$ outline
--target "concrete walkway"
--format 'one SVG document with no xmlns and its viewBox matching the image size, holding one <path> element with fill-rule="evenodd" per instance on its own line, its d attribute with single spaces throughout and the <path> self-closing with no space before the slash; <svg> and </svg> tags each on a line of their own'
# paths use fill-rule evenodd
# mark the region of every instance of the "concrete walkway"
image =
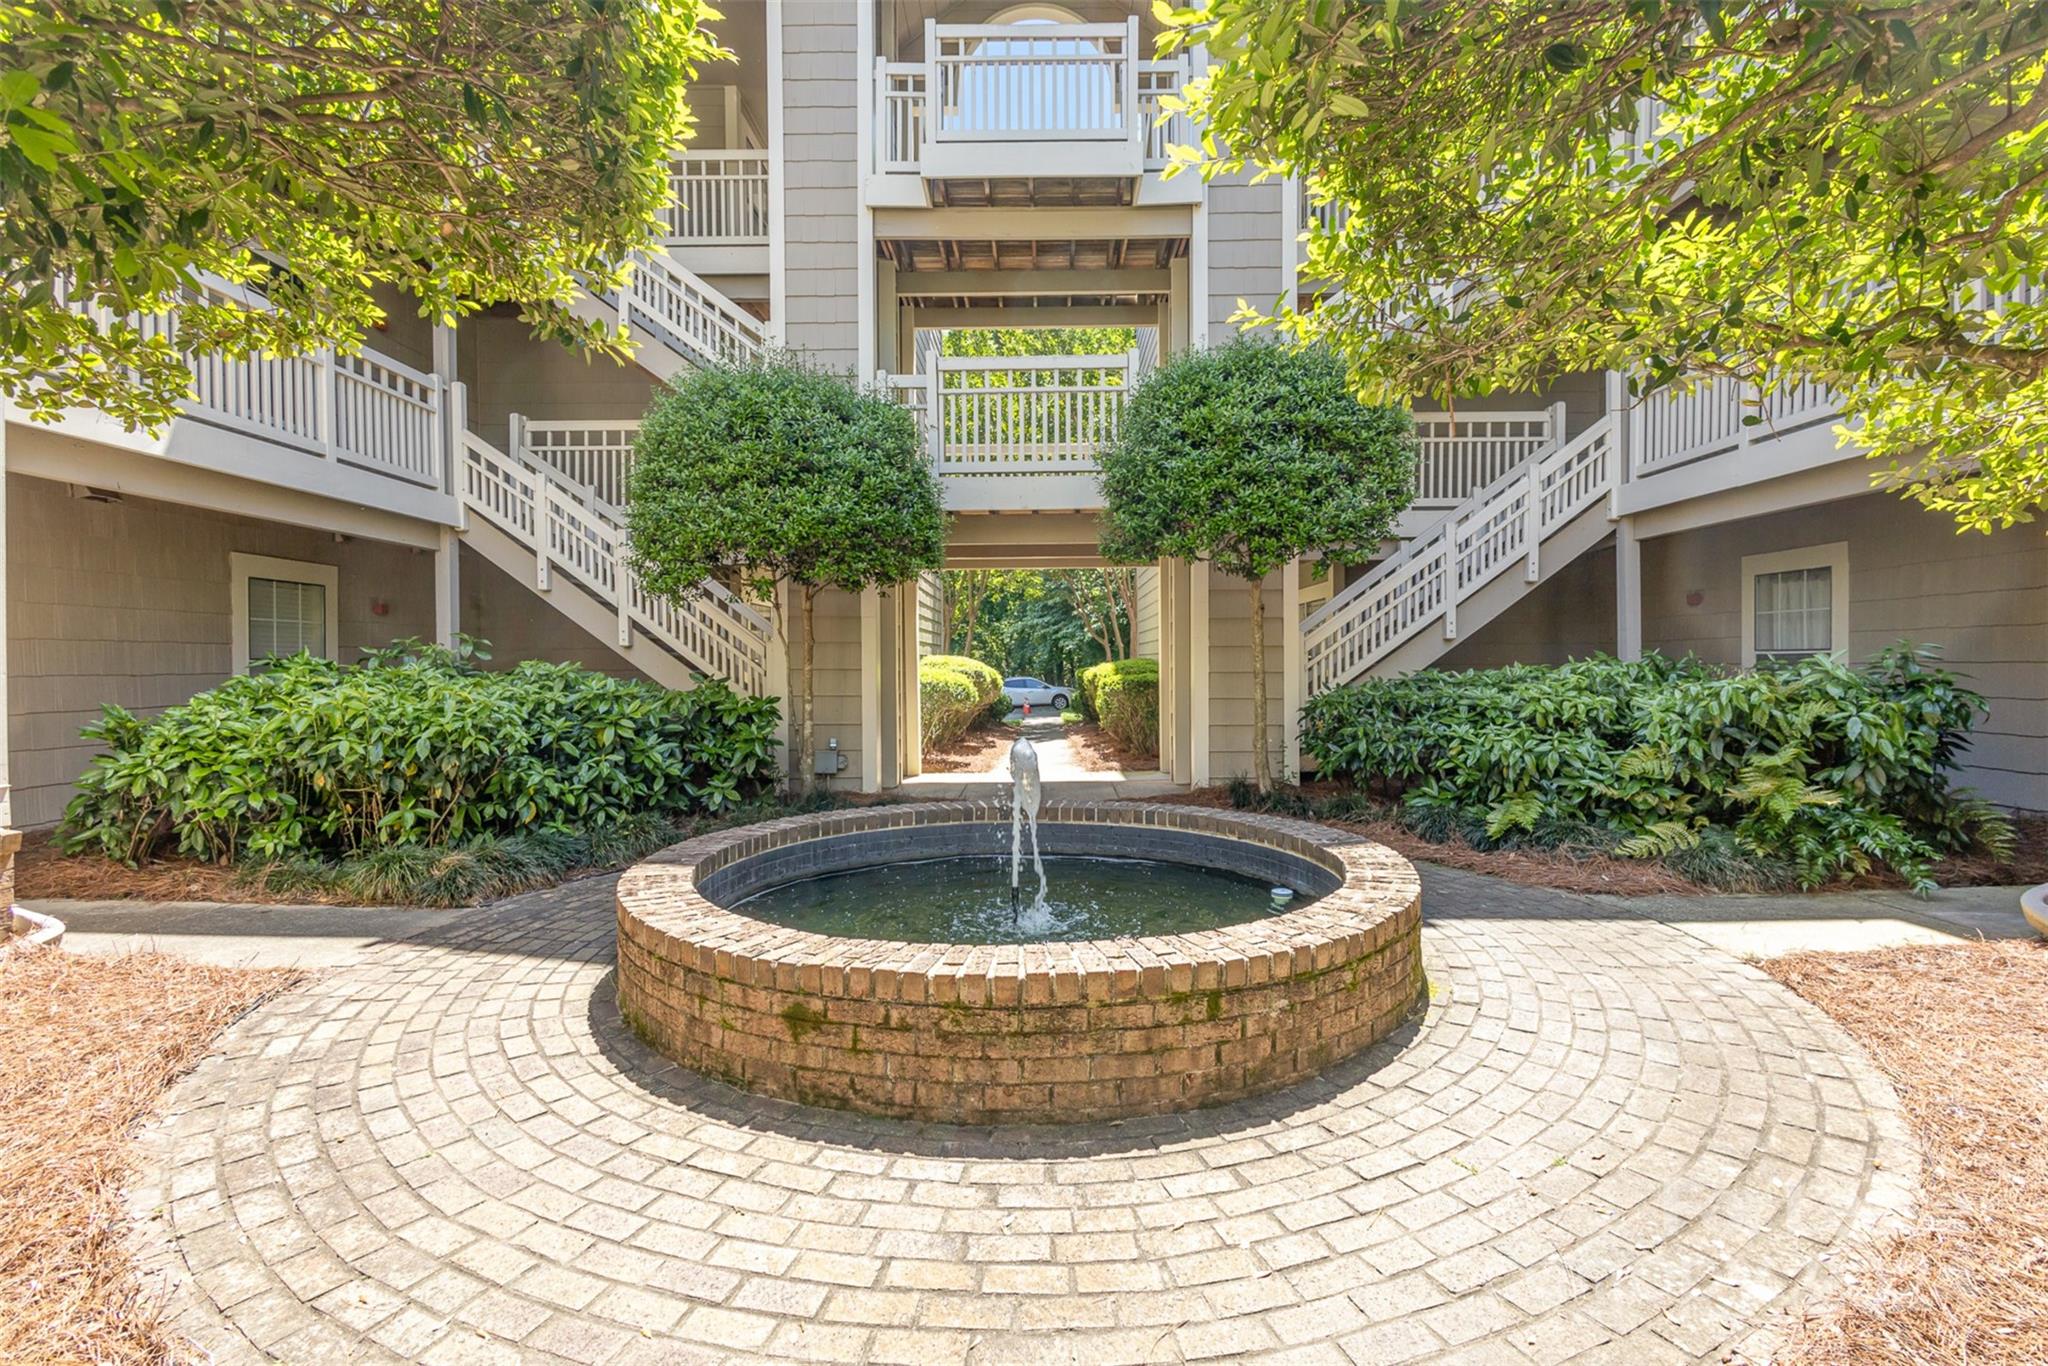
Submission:
<svg viewBox="0 0 2048 1366">
<path fill-rule="evenodd" d="M 1098 772 L 1081 766 L 1058 713 L 1047 710 L 1026 717 L 1015 711 L 1010 717 L 1032 741 L 1038 756 L 1043 792 L 1047 798 L 1065 800 L 1101 800 L 1166 796 L 1185 790 L 1159 770 Z M 938 773 L 908 778 L 896 789 L 901 795 L 922 800 L 968 799 L 990 795 L 992 788 L 1009 788 L 1008 754 L 1004 751 L 979 773 Z"/>
<path fill-rule="evenodd" d="M 1908 1205 L 1918 1169 L 1888 1086 L 1830 1021 L 1724 950 L 1615 905 L 1425 869 L 1428 1008 L 1411 1030 L 1305 1084 L 1265 1098 L 1182 1116 L 1063 1128 L 974 1129 L 886 1122 L 755 1099 L 668 1065 L 625 1030 L 614 1007 L 612 882 L 602 877 L 430 922 L 246 1016 L 172 1096 L 146 1141 L 147 1173 L 135 1194 L 149 1266 L 169 1278 L 174 1321 L 220 1360 L 619 1363 L 803 1359 L 852 1362 L 1453 1361 L 1480 1363 L 1759 1361 L 1844 1253 Z M 287 921 L 360 914 L 305 910 Z"/>
</svg>

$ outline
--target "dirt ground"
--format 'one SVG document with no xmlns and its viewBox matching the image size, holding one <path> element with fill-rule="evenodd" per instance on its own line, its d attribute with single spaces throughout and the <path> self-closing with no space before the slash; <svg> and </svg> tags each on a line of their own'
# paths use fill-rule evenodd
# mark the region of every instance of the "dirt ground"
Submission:
<svg viewBox="0 0 2048 1366">
<path fill-rule="evenodd" d="M 1764 970 L 1827 1012 L 1865 1047 L 1891 1080 L 1922 1149 L 1921 1200 L 1910 1229 L 1875 1246 L 1846 1271 L 1844 1291 L 1801 1325 L 1780 1366 L 1858 1366 L 1886 1361 L 1971 1366 L 2037 1366 L 2048 1359 L 2048 1055 L 2048 943 L 2022 941 L 1904 947 L 1857 954 L 1800 954 L 1765 962 Z"/>
<path fill-rule="evenodd" d="M 131 1173 L 133 1131 L 172 1081 L 198 1059 L 221 1029 L 256 1003 L 299 979 L 292 971 L 209 968 L 155 953 L 100 959 L 45 948 L 0 957 L 0 1147 L 0 1361 L 21 1362 L 156 1363 L 193 1357 L 168 1338 L 136 1274 L 128 1243 L 123 1189 Z"/>
<path fill-rule="evenodd" d="M 1071 752 L 1080 767 L 1091 772 L 1151 772 L 1158 770 L 1159 762 L 1157 754 L 1138 753 L 1125 746 L 1094 722 L 1073 722 L 1064 727 Z"/>
<path fill-rule="evenodd" d="M 961 739 L 948 746 L 926 749 L 923 758 L 923 771 L 927 773 L 978 773 L 994 770 L 1007 753 L 1018 731 L 997 721 L 986 720 L 976 722 Z"/>
</svg>

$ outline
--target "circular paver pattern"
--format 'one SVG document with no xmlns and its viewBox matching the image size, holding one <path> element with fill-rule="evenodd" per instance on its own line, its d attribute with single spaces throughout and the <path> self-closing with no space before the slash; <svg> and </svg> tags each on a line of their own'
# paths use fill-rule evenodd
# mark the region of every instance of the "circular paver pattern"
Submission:
<svg viewBox="0 0 2048 1366">
<path fill-rule="evenodd" d="M 145 1138 L 148 1174 L 136 1193 L 149 1265 L 171 1279 L 175 1323 L 221 1359 L 656 1362 L 758 1358 L 890 1362 L 1273 1360 L 1657 1363 L 1749 1354 L 1825 1272 L 1824 1258 L 1908 1204 L 1916 1167 L 1887 1085 L 1826 1019 L 1749 967 L 1670 928 L 1571 898 L 1430 870 L 1425 881 L 1427 1012 L 1396 1036 L 1299 1087 L 1214 1110 L 1087 1127 L 979 1129 L 875 1120 L 748 1097 L 670 1066 L 622 1031 L 612 1002 L 612 883 L 596 880 L 507 902 L 323 976 L 249 1015 L 172 1095 L 166 1119 Z"/>
</svg>

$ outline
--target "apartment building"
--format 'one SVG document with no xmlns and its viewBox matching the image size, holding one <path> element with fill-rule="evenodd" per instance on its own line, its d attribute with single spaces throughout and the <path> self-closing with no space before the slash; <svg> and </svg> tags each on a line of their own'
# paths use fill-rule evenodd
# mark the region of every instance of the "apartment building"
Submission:
<svg viewBox="0 0 2048 1366">
<path fill-rule="evenodd" d="M 1115 430 L 1125 389 L 1161 356 L 1222 339 L 1239 304 L 1296 292 L 1307 201 L 1299 184 L 1161 177 L 1169 144 L 1191 138 L 1160 104 L 1202 64 L 1201 53 L 1158 60 L 1149 4 L 913 0 L 728 0 L 718 36 L 738 55 L 693 90 L 699 135 L 676 156 L 665 249 L 639 258 L 625 290 L 584 300 L 589 316 L 625 322 L 639 346 L 633 364 L 590 363 L 530 337 L 509 313 L 434 330 L 394 298 L 389 323 L 355 355 L 233 362 L 197 358 L 188 412 L 161 436 L 125 432 L 93 412 L 39 425 L 10 410 L 5 425 L 7 767 L 16 825 L 54 822 L 92 749 L 77 733 L 107 701 L 145 712 L 175 704 L 273 650 L 310 649 L 344 659 L 396 637 L 483 636 L 497 660 L 565 658 L 679 687 L 710 674 L 751 693 L 783 693 L 791 654 L 773 604 L 744 602 L 715 584 L 679 603 L 643 593 L 624 560 L 621 513 L 636 421 L 659 385 L 688 367 L 783 345 L 891 390 L 918 410 L 954 523 L 947 557 L 954 567 L 1096 565 L 1094 452 Z M 1980 537 L 1870 487 L 1870 466 L 1836 439 L 1831 395 L 1795 381 L 1760 397 L 1725 385 L 1632 403 L 1618 375 L 1563 374 L 1539 392 L 1418 414 L 1423 450 L 1416 500 L 1378 564 L 1345 575 L 1299 564 L 1267 581 L 1268 667 L 1277 684 L 1272 740 L 1297 768 L 1296 714 L 1306 696 L 1369 674 L 1662 649 L 1740 666 L 1765 655 L 1824 650 L 1858 658 L 1901 637 L 1932 644 L 1991 701 L 1964 777 L 2001 804 L 2048 809 L 2048 541 L 2036 526 Z M 1247 595 L 1204 564 L 1166 561 L 1144 570 L 1140 632 L 1162 659 L 1163 766 L 1176 781 L 1201 785 L 1251 770 Z M 918 772 L 916 658 L 933 645 L 929 596 L 912 585 L 821 599 L 816 621 L 818 744 L 836 751 L 834 784 L 881 791 Z M 1128 354 L 998 361 L 941 354 L 948 329 L 1128 325 L 1138 342 Z"/>
</svg>

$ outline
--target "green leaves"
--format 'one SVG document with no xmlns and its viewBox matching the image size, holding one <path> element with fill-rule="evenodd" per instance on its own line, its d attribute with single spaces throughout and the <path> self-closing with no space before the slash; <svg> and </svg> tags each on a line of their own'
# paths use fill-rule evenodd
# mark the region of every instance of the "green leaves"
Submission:
<svg viewBox="0 0 2048 1366">
<path fill-rule="evenodd" d="M 1885 864 L 1919 887 L 1942 854 L 2010 843 L 2010 830 L 1982 803 L 1950 788 L 1948 775 L 1983 704 L 1922 653 L 1901 645 L 1854 669 L 1823 657 L 1761 671 L 1727 674 L 1692 661 L 1591 659 L 1555 668 L 1533 666 L 1362 682 L 1316 697 L 1303 710 L 1303 746 L 1327 773 L 1403 793 L 1416 826 L 1492 842 L 1541 837 L 1546 830 L 1601 831 L 1624 856 L 1670 858 L 1687 866 L 1723 866 L 1742 852 L 1811 886 Z"/>
<path fill-rule="evenodd" d="M 1191 114 L 1207 123 L 1205 176 L 1248 170 L 1297 174 L 1350 213 L 1342 230 L 1309 232 L 1303 278 L 1324 287 L 1311 305 L 1278 308 L 1275 322 L 1292 340 L 1329 343 L 1350 365 L 1358 392 L 1374 400 L 1460 397 L 1549 386 L 1562 373 L 1647 369 L 1653 388 L 1701 371 L 1775 388 L 1784 376 L 1812 378 L 1843 395 L 1845 432 L 1891 471 L 1882 481 L 1979 531 L 2032 520 L 2048 498 L 2048 297 L 2039 247 L 2048 231 L 2048 5 L 1737 5 L 1715 0 L 1619 0 L 1562 7 L 1539 0 L 1451 0 L 1426 6 L 1328 5 L 1315 0 L 1211 0 L 1184 39 L 1208 38 L 1214 63 L 1187 91 Z"/>
<path fill-rule="evenodd" d="M 300 355 L 333 342 L 346 347 L 385 318 L 381 299 L 394 289 L 424 316 L 447 323 L 495 304 L 513 304 L 546 337 L 623 356 L 622 341 L 573 317 L 576 272 L 597 274 L 653 240 L 657 209 L 668 199 L 668 158 L 691 126 L 684 90 L 700 63 L 725 55 L 698 22 L 710 12 L 695 0 L 633 6 L 562 0 L 512 6 L 472 0 L 356 7 L 257 0 L 68 0 L 0 9 L 0 393 L 40 419 L 88 405 L 132 426 L 162 428 L 191 387 L 185 358 L 143 336 L 132 320 L 176 305 L 205 275 L 257 286 L 275 309 L 217 308 L 180 339 L 203 351 Z M 96 318 L 58 303 L 47 286 L 63 279 L 70 298 L 105 310 Z"/>
<path fill-rule="evenodd" d="M 714 680 L 679 694 L 569 666 L 528 661 L 500 674 L 474 668 L 478 642 L 464 641 L 460 654 L 411 641 L 395 643 L 352 669 L 304 656 L 271 661 L 262 673 L 229 681 L 145 723 L 114 707 L 84 734 L 108 748 L 84 773 L 61 832 L 67 847 L 138 861 L 169 839 L 181 852 L 208 859 L 332 857 L 397 846 L 444 846 L 483 834 L 606 826 L 635 814 L 719 811 L 765 789 L 772 782 L 778 707 L 772 699 L 744 699 Z"/>
</svg>

